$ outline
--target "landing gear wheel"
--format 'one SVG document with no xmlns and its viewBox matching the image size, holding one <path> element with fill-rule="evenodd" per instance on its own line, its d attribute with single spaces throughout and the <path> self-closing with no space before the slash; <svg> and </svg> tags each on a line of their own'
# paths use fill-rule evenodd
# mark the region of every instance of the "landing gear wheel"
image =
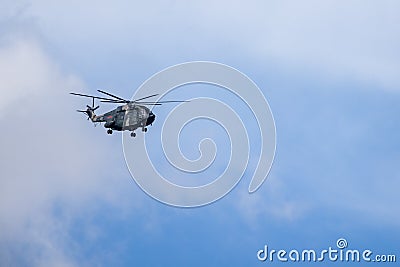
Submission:
<svg viewBox="0 0 400 267">
<path fill-rule="evenodd" d="M 136 133 L 135 132 L 131 132 L 131 137 L 136 137 Z"/>
<path fill-rule="evenodd" d="M 108 131 L 107 129 L 107 134 L 112 134 L 113 131 L 110 129 Z"/>
<path fill-rule="evenodd" d="M 144 128 L 144 132 L 147 132 L 147 128 Z"/>
</svg>

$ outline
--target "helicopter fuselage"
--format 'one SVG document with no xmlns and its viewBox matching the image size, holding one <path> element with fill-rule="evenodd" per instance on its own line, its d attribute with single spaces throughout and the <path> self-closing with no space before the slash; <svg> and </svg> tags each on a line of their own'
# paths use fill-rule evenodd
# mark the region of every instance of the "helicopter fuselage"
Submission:
<svg viewBox="0 0 400 267">
<path fill-rule="evenodd" d="M 112 130 L 121 131 L 127 130 L 129 131 L 133 131 L 140 127 L 144 131 L 146 130 L 146 126 L 150 125 L 154 122 L 155 118 L 155 114 L 148 108 L 144 106 L 132 103 L 120 106 L 115 109 L 101 115 L 94 115 L 92 119 L 93 122 L 104 122 L 104 127 Z"/>
</svg>

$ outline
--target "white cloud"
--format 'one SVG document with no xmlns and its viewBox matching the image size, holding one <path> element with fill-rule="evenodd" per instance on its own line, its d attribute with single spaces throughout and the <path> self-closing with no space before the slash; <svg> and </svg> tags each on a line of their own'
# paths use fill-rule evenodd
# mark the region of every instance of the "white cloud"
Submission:
<svg viewBox="0 0 400 267">
<path fill-rule="evenodd" d="M 120 153 L 110 142 L 98 146 L 105 132 L 99 127 L 93 129 L 83 117 L 74 111 L 78 104 L 86 104 L 85 100 L 73 98 L 67 92 L 83 88 L 83 82 L 73 75 L 65 73 L 59 69 L 57 64 L 45 53 L 37 41 L 29 38 L 23 39 L 17 38 L 4 43 L 0 48 L 1 97 L 0 104 L 0 122 L 3 127 L 0 142 L 0 167 L 1 171 L 0 186 L 0 245 L 2 251 L 0 255 L 0 265 L 60 266 L 68 266 L 75 265 L 75 260 L 71 251 L 79 246 L 69 235 L 74 220 L 90 216 L 100 205 L 113 207 L 122 214 L 132 209 L 132 204 L 125 199 L 130 195 L 124 193 L 124 182 L 130 182 L 128 172 L 123 167 L 121 171 L 102 166 L 105 161 L 112 166 L 114 161 L 104 150 L 114 153 Z M 120 179 L 125 175 L 128 179 Z M 86 227 L 90 230 L 90 223 Z M 121 166 L 125 167 L 122 160 Z"/>
<path fill-rule="evenodd" d="M 356 80 L 360 80 L 367 83 L 371 82 L 390 89 L 400 86 L 399 74 L 400 60 L 396 47 L 400 44 L 399 29 L 396 25 L 400 22 L 399 18 L 394 11 L 399 8 L 399 3 L 394 1 L 312 1 L 303 2 L 286 1 L 279 7 L 270 12 L 265 26 L 264 47 L 259 47 L 272 57 L 301 66 L 311 67 L 312 69 L 323 68 L 327 75 L 354 76 Z"/>
<path fill-rule="evenodd" d="M 58 74 L 53 68 L 54 68 L 35 42 L 26 42 L 19 40 L 10 44 L 9 43 L 0 47 L 0 70 L 2 83 L 1 88 L 2 96 L 0 100 L 0 111 L 4 114 L 5 109 L 16 103 L 16 100 L 24 100 L 25 97 L 34 96 L 39 94 L 45 90 L 45 88 L 50 88 L 57 84 Z"/>
<path fill-rule="evenodd" d="M 293 68 L 298 71 L 313 73 L 319 76 L 351 79 L 389 89 L 396 89 L 400 87 L 400 57 L 397 51 L 400 44 L 400 18 L 396 12 L 400 7 L 399 2 L 391 0 L 381 1 L 368 0 L 330 1 L 307 0 L 303 1 L 250 1 L 245 4 L 241 1 L 203 1 L 199 2 L 159 1 L 151 1 L 138 3 L 121 1 L 116 3 L 70 1 L 56 4 L 50 1 L 35 1 L 27 10 L 38 22 L 47 38 L 61 46 L 68 44 L 76 50 L 91 47 L 103 52 L 122 51 L 129 55 L 136 53 L 159 57 L 164 53 L 191 58 L 201 56 L 209 57 L 208 53 L 200 52 L 216 50 L 222 56 L 221 51 L 240 51 L 245 56 L 278 65 Z"/>
</svg>

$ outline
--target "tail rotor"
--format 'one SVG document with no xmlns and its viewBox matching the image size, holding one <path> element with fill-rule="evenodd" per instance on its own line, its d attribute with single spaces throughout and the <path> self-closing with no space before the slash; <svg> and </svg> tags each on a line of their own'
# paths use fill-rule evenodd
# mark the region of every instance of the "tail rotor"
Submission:
<svg viewBox="0 0 400 267">
<path fill-rule="evenodd" d="M 92 120 L 93 120 L 95 116 L 96 116 L 94 111 L 98 109 L 100 107 L 98 106 L 93 106 L 95 105 L 95 101 L 93 97 L 92 106 L 86 105 L 87 109 L 85 110 L 77 110 L 77 112 L 83 113 L 87 115 L 88 116 L 87 120 L 91 119 Z"/>
</svg>

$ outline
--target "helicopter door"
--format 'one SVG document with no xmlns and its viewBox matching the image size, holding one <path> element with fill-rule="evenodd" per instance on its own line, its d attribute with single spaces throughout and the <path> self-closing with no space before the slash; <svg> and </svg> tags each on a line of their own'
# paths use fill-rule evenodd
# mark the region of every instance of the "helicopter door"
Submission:
<svg viewBox="0 0 400 267">
<path fill-rule="evenodd" d="M 138 113 L 136 109 L 132 109 L 134 110 L 127 110 L 125 116 L 126 119 L 125 120 L 124 126 L 127 127 L 137 124 L 137 121 Z"/>
</svg>

